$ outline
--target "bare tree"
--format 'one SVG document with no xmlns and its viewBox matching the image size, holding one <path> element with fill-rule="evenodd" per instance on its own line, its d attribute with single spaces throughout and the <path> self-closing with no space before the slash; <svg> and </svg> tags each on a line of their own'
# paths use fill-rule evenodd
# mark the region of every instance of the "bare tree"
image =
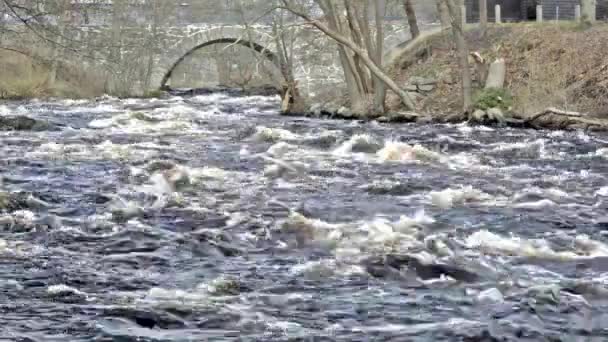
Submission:
<svg viewBox="0 0 608 342">
<path fill-rule="evenodd" d="M 462 23 L 461 16 L 460 7 L 456 5 L 454 0 L 442 0 L 448 8 L 452 24 L 452 30 L 454 35 L 458 57 L 461 74 L 462 95 L 463 103 L 463 110 L 466 114 L 471 109 L 472 105 L 472 83 L 469 63 L 468 59 L 469 53 L 468 48 L 464 34 L 464 29 L 461 24 Z"/>
<path fill-rule="evenodd" d="M 294 73 L 294 46 L 296 39 L 290 29 L 287 28 L 285 22 L 285 12 L 279 11 L 274 13 L 272 20 L 273 33 L 275 41 L 275 45 L 279 62 L 281 73 L 285 79 L 285 83 L 282 90 L 283 102 L 281 110 L 284 112 L 298 112 L 304 110 L 304 100 L 301 95 L 298 88 Z"/>
<path fill-rule="evenodd" d="M 480 23 L 480 27 L 483 35 L 485 36 L 487 32 L 488 18 L 487 4 L 487 0 L 479 0 L 479 7 Z"/>
<path fill-rule="evenodd" d="M 413 5 L 412 0 L 402 0 L 405 2 L 403 2 L 405 13 L 407 17 L 409 27 L 412 38 L 413 39 L 414 39 L 420 35 L 420 31 L 418 26 L 416 12 L 415 14 L 415 9 Z"/>
<path fill-rule="evenodd" d="M 283 8 L 301 18 L 338 43 L 340 58 L 350 102 L 351 111 L 357 115 L 368 115 L 371 111 L 378 115 L 380 97 L 384 103 L 384 87 L 376 86 L 381 82 L 398 95 L 406 108 L 413 110 L 414 106 L 407 93 L 396 84 L 383 70 L 383 66 L 377 62 L 381 60 L 382 46 L 378 46 L 379 37 L 382 37 L 382 31 L 377 34 L 375 44 L 372 38 L 372 31 L 369 25 L 370 5 L 369 1 L 344 1 L 342 6 L 331 0 L 315 0 L 322 11 L 325 23 L 312 17 L 302 6 L 298 6 L 293 0 L 282 0 Z M 384 9 L 383 3 L 375 3 L 374 10 L 379 15 Z M 374 77 L 380 82 L 372 82 Z"/>
<path fill-rule="evenodd" d="M 442 28 L 446 29 L 451 28 L 451 20 L 448 8 L 447 9 L 447 4 L 442 0 L 436 0 L 436 5 L 442 27 Z"/>
<path fill-rule="evenodd" d="M 52 62 L 50 70 L 48 82 L 50 87 L 54 86 L 56 82 L 60 58 L 61 60 L 62 50 L 61 45 L 63 45 L 66 27 L 68 24 L 68 20 L 70 8 L 70 0 L 59 0 L 57 3 L 57 14 L 58 12 L 57 28 L 58 32 L 57 37 L 57 44 L 52 44 L 52 53 L 51 60 Z"/>
<path fill-rule="evenodd" d="M 377 0 L 375 4 L 376 39 L 376 42 L 374 60 L 375 64 L 379 66 L 383 66 L 384 42 L 384 30 L 383 28 L 384 24 L 383 20 L 386 13 L 386 0 Z M 380 77 L 374 74 L 374 85 L 375 93 L 373 109 L 375 113 L 384 113 L 385 109 L 386 89 L 385 85 Z"/>
</svg>

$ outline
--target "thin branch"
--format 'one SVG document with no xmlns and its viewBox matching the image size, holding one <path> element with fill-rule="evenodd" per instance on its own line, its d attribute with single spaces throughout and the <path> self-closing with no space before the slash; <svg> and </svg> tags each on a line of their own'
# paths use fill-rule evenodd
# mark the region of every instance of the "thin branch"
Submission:
<svg viewBox="0 0 608 342">
<path fill-rule="evenodd" d="M 319 21 L 313 19 L 305 13 L 302 13 L 290 7 L 287 0 L 282 0 L 285 6 L 280 7 L 305 20 L 331 38 L 352 51 L 357 54 L 370 71 L 389 87 L 394 92 L 398 95 L 407 109 L 413 110 L 415 107 L 409 95 L 404 91 L 389 77 L 382 71 L 381 66 L 377 66 L 369 57 L 366 51 L 363 50 L 347 38 L 337 32 L 334 31 Z"/>
</svg>

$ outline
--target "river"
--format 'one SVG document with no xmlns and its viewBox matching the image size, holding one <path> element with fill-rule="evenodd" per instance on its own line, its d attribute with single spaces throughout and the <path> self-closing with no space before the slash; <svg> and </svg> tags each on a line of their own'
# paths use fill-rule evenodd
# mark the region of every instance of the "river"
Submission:
<svg viewBox="0 0 608 342">
<path fill-rule="evenodd" d="M 23 199 L 18 207 L 4 208 L 0 218 L 0 341 L 573 341 L 580 336 L 595 341 L 608 340 L 608 136 L 581 132 L 557 132 L 448 125 L 399 125 L 280 117 L 279 98 L 217 94 L 161 99 L 113 99 L 12 102 L 0 104 L 0 115 L 24 115 L 53 123 L 58 129 L 39 132 L 0 132 L 1 189 Z"/>
</svg>

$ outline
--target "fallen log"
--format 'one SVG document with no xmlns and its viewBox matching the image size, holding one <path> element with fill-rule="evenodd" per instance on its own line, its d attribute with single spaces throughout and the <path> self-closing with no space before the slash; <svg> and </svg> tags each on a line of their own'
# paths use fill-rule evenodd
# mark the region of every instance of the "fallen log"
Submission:
<svg viewBox="0 0 608 342">
<path fill-rule="evenodd" d="M 578 112 L 561 110 L 556 108 L 548 108 L 530 116 L 520 116 L 519 119 L 522 119 L 528 126 L 538 129 L 547 129 L 570 130 L 577 129 L 603 131 L 608 131 L 608 120 L 590 117 Z"/>
</svg>

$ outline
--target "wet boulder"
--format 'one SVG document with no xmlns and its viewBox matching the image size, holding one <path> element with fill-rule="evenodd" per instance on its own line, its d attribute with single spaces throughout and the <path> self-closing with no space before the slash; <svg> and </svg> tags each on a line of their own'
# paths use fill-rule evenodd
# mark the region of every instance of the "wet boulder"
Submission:
<svg viewBox="0 0 608 342">
<path fill-rule="evenodd" d="M 501 124 L 505 122 L 505 115 L 501 109 L 497 108 L 489 108 L 487 112 L 488 118 L 494 122 Z"/>
<path fill-rule="evenodd" d="M 471 122 L 478 123 L 483 123 L 486 118 L 487 114 L 484 110 L 478 109 L 471 114 L 471 115 L 469 119 Z"/>
<path fill-rule="evenodd" d="M 245 292 L 249 292 L 252 290 L 248 286 L 238 279 L 236 278 L 227 276 L 227 277 L 222 276 L 211 281 L 207 286 L 207 291 L 211 294 L 218 296 L 235 296 Z"/>
<path fill-rule="evenodd" d="M 496 304 L 503 303 L 505 299 L 501 291 L 496 288 L 491 288 L 481 292 L 476 296 L 476 300 L 478 303 L 487 304 Z"/>
<path fill-rule="evenodd" d="M 597 227 L 603 230 L 608 230 L 608 216 L 606 216 L 601 218 L 600 218 L 595 221 Z"/>
<path fill-rule="evenodd" d="M 180 317 L 169 312 L 160 310 L 142 309 L 131 307 L 111 307 L 105 310 L 104 314 L 107 318 L 126 319 L 136 324 L 141 327 L 152 329 L 154 328 L 161 329 L 178 329 L 182 328 L 187 324 Z"/>
<path fill-rule="evenodd" d="M 378 278 L 399 278 L 402 274 L 401 270 L 405 268 L 414 271 L 416 276 L 423 280 L 438 279 L 444 276 L 450 277 L 458 281 L 465 282 L 474 282 L 480 279 L 479 275 L 460 266 L 446 264 L 438 262 L 426 262 L 421 260 L 415 256 L 410 255 L 390 254 L 383 257 L 376 257 L 367 259 L 364 263 L 364 266 L 371 275 Z"/>
<path fill-rule="evenodd" d="M 491 108 L 484 110 L 478 109 L 471 113 L 469 117 L 469 122 L 474 124 L 487 125 L 510 125 L 515 124 L 512 118 L 508 113 L 504 111 L 499 108 Z"/>
<path fill-rule="evenodd" d="M 28 209 L 32 206 L 34 200 L 32 196 L 26 193 L 20 192 L 11 193 L 7 192 L 0 192 L 0 212 L 12 212 L 17 210 L 21 210 Z"/>
<path fill-rule="evenodd" d="M 0 131 L 42 131 L 54 129 L 54 128 L 50 123 L 25 116 L 0 116 Z"/>
<path fill-rule="evenodd" d="M 84 293 L 74 288 L 64 285 L 54 285 L 47 288 L 47 295 L 54 301 L 69 304 L 74 304 L 85 303 L 87 299 L 87 295 Z"/>
<path fill-rule="evenodd" d="M 379 122 L 404 123 L 416 122 L 422 115 L 412 112 L 390 112 L 379 118 L 378 119 Z"/>
</svg>

